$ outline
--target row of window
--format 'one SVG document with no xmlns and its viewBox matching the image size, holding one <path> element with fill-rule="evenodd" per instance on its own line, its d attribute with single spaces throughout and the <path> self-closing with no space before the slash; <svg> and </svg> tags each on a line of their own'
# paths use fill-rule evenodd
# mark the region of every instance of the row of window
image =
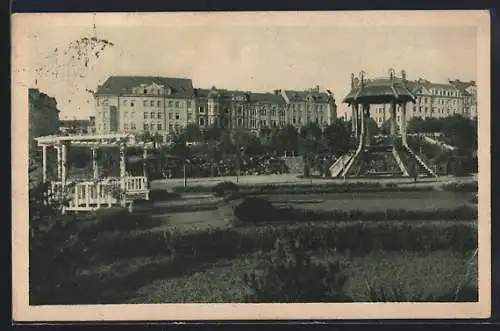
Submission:
<svg viewBox="0 0 500 331">
<path fill-rule="evenodd" d="M 162 100 L 143 100 L 143 106 L 146 107 L 162 107 L 163 103 Z M 182 106 L 180 101 L 175 101 L 169 100 L 167 103 L 168 107 L 173 108 L 181 108 Z M 122 101 L 122 105 L 126 107 L 135 107 L 136 102 L 133 100 L 123 99 Z M 107 106 L 109 105 L 109 101 L 108 99 L 104 99 L 103 98 L 102 103 L 103 106 Z M 189 99 L 186 103 L 187 108 L 190 108 L 192 103 Z M 97 106 L 101 106 L 101 103 L 98 98 L 97 101 Z"/>
</svg>

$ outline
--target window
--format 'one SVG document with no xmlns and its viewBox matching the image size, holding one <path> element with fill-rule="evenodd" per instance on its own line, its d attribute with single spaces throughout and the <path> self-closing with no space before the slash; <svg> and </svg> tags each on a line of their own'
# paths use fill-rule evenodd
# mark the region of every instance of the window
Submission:
<svg viewBox="0 0 500 331">
<path fill-rule="evenodd" d="M 173 102 L 171 101 L 169 101 L 168 104 L 169 107 L 173 107 Z"/>
<path fill-rule="evenodd" d="M 143 106 L 146 107 L 147 105 L 147 100 L 143 100 Z"/>
<path fill-rule="evenodd" d="M 191 101 L 188 100 L 187 103 L 187 107 L 190 108 L 191 106 Z"/>
<path fill-rule="evenodd" d="M 151 112 L 151 117 L 149 118 L 154 119 L 155 117 L 155 113 L 153 112 Z"/>
<path fill-rule="evenodd" d="M 128 111 L 124 111 L 124 117 L 128 117 Z"/>
<path fill-rule="evenodd" d="M 171 121 L 172 117 L 172 113 L 168 113 L 168 117 Z"/>
<path fill-rule="evenodd" d="M 135 101 L 133 99 L 130 103 L 130 107 L 134 107 L 134 105 Z"/>
<path fill-rule="evenodd" d="M 179 103 L 177 100 L 175 103 L 175 108 L 179 108 Z"/>
<path fill-rule="evenodd" d="M 144 119 L 147 119 L 148 118 L 148 114 L 146 111 L 144 114 Z"/>
<path fill-rule="evenodd" d="M 157 101 L 157 107 L 161 107 L 161 101 Z"/>
<path fill-rule="evenodd" d="M 192 119 L 192 113 L 188 112 L 187 115 L 188 122 L 189 121 L 193 120 Z"/>
<path fill-rule="evenodd" d="M 169 124 L 169 130 L 172 131 L 173 129 L 173 125 L 171 124 Z"/>
<path fill-rule="evenodd" d="M 123 100 L 122 103 L 124 106 L 127 106 L 127 100 Z"/>
<path fill-rule="evenodd" d="M 134 118 L 135 117 L 135 113 L 133 110 L 131 113 L 131 118 Z"/>
<path fill-rule="evenodd" d="M 271 116 L 276 116 L 276 111 L 277 110 L 273 109 L 271 111 Z"/>
<path fill-rule="evenodd" d="M 136 124 L 134 123 L 132 123 L 130 127 L 131 127 L 132 130 L 136 130 Z"/>
<path fill-rule="evenodd" d="M 157 126 L 157 130 L 161 131 L 162 129 L 162 124 L 158 123 Z"/>
<path fill-rule="evenodd" d="M 150 106 L 153 107 L 154 107 L 154 102 L 152 99 L 150 102 Z"/>
<path fill-rule="evenodd" d="M 200 118 L 199 120 L 199 124 L 200 126 L 204 126 L 205 124 L 205 118 Z"/>
<path fill-rule="evenodd" d="M 202 115 L 203 114 L 205 110 L 203 106 L 201 106 L 199 107 L 199 111 Z"/>
<path fill-rule="evenodd" d="M 127 123 L 124 123 L 124 127 L 123 125 L 125 131 L 126 131 L 130 128 L 129 127 Z"/>
<path fill-rule="evenodd" d="M 104 99 L 103 101 L 103 105 L 105 106 L 109 105 L 109 103 L 108 99 Z"/>
<path fill-rule="evenodd" d="M 107 111 L 104 111 L 103 113 L 103 117 L 107 117 Z"/>
<path fill-rule="evenodd" d="M 147 89 L 143 89 L 143 93 L 146 94 L 147 94 Z"/>
<path fill-rule="evenodd" d="M 398 123 L 400 120 L 400 116 L 398 114 L 397 119 Z"/>
<path fill-rule="evenodd" d="M 143 127 L 145 131 L 149 130 L 149 125 L 145 123 L 143 126 Z"/>
<path fill-rule="evenodd" d="M 159 112 L 157 115 L 157 118 L 160 119 L 162 118 L 162 113 Z"/>
<path fill-rule="evenodd" d="M 178 120 L 179 120 L 180 116 L 179 117 L 179 113 L 176 113 L 175 115 L 175 119 Z"/>
</svg>

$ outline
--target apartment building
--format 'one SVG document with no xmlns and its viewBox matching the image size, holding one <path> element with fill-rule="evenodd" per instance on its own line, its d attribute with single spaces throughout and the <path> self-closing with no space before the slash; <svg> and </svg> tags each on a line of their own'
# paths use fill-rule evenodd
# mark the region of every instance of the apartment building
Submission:
<svg viewBox="0 0 500 331">
<path fill-rule="evenodd" d="M 56 99 L 45 94 L 34 88 L 30 88 L 28 91 L 29 119 L 29 149 L 36 147 L 36 143 L 34 139 L 35 138 L 46 135 L 57 134 L 59 122 L 59 112 Z"/>
<path fill-rule="evenodd" d="M 334 121 L 337 115 L 337 108 L 334 97 L 329 91 L 323 92 L 317 87 L 303 91 L 277 90 L 268 93 L 219 89 L 214 86 L 210 89 L 194 88 L 190 79 L 141 76 L 111 76 L 103 85 L 99 86 L 95 94 L 96 104 L 96 132 L 129 132 L 158 134 L 166 139 L 170 135 L 179 131 L 188 124 L 197 123 L 202 130 L 214 125 L 230 129 L 246 128 L 256 132 L 265 127 L 282 127 L 289 124 L 299 127 L 313 121 L 324 127 Z"/>
<path fill-rule="evenodd" d="M 147 132 L 165 137 L 190 123 L 195 123 L 196 119 L 195 114 L 196 108 L 194 91 L 191 79 L 143 76 L 112 76 L 107 79 L 103 85 L 99 86 L 95 94 L 96 118 L 96 133 L 119 132 L 133 132 L 138 133 Z"/>
</svg>

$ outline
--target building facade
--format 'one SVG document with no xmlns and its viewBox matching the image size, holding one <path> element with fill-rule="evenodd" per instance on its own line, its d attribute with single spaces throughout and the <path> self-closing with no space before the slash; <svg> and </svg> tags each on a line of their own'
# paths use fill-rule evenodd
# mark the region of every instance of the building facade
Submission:
<svg viewBox="0 0 500 331">
<path fill-rule="evenodd" d="M 165 138 L 189 123 L 196 123 L 196 107 L 194 90 L 190 79 L 141 76 L 111 76 L 103 85 L 99 86 L 95 95 L 96 116 L 95 120 L 97 133 L 119 132 L 148 133 L 161 136 Z"/>
<path fill-rule="evenodd" d="M 406 105 L 406 111 L 407 121 L 414 117 L 418 117 L 423 119 L 430 118 L 442 118 L 458 114 L 469 118 L 473 118 L 477 117 L 477 106 L 475 85 L 475 81 L 467 82 L 462 82 L 458 80 L 450 81 L 447 84 L 435 83 L 423 79 L 416 81 L 408 81 L 407 84 L 417 97 L 416 104 L 410 103 Z M 390 118 L 390 104 L 383 104 L 379 105 L 370 105 L 370 116 L 381 128 Z M 397 105 L 396 121 L 398 128 L 401 124 L 401 106 Z M 351 115 L 349 111 L 345 113 L 345 119 L 350 119 Z"/>
<path fill-rule="evenodd" d="M 278 90 L 266 93 L 220 89 L 214 86 L 210 89 L 194 88 L 190 79 L 136 76 L 111 76 L 103 85 L 99 86 L 95 94 L 96 104 L 96 129 L 97 133 L 114 132 L 129 132 L 158 134 L 166 139 L 189 124 L 198 124 L 202 130 L 214 125 L 231 130 L 243 128 L 258 133 L 261 128 L 283 127 L 288 124 L 299 127 L 311 122 L 315 122 L 322 127 L 330 124 L 337 118 L 337 108 L 334 97 L 329 91 L 323 93 L 318 87 L 303 91 Z"/>
<path fill-rule="evenodd" d="M 56 99 L 41 92 L 37 89 L 31 88 L 28 91 L 29 119 L 29 148 L 32 149 L 36 147 L 36 143 L 33 138 L 48 135 L 57 134 L 59 122 L 59 112 Z"/>
<path fill-rule="evenodd" d="M 65 134 L 91 134 L 95 133 L 95 116 L 90 116 L 89 119 L 77 119 L 59 120 L 59 132 Z"/>
</svg>

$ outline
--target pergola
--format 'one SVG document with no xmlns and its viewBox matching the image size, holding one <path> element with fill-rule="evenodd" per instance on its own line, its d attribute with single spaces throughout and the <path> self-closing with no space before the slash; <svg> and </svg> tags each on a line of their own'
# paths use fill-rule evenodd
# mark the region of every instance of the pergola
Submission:
<svg viewBox="0 0 500 331">
<path fill-rule="evenodd" d="M 52 183 L 52 190 L 64 190 L 70 183 L 75 184 L 75 188 L 70 205 L 66 210 L 90 210 L 98 208 L 105 204 L 109 206 L 117 203 L 126 201 L 127 196 L 138 195 L 149 200 L 149 190 L 147 186 L 146 160 L 148 156 L 148 150 L 155 148 L 153 143 L 136 142 L 134 134 L 118 133 L 114 134 L 86 135 L 52 136 L 36 137 L 37 145 L 42 147 L 42 165 L 43 181 L 47 183 L 47 149 L 51 147 L 55 148 L 57 152 L 57 178 Z M 92 174 L 90 178 L 84 180 L 68 178 L 68 166 L 67 159 L 69 146 L 90 148 L 92 152 Z M 118 148 L 120 157 L 119 164 L 119 177 L 99 178 L 99 166 L 97 160 L 97 149 L 107 147 Z M 128 176 L 126 172 L 126 147 L 142 148 L 143 176 Z M 105 186 L 116 185 L 116 182 L 123 195 L 121 201 L 106 193 L 101 189 Z"/>
<path fill-rule="evenodd" d="M 416 102 L 416 97 L 414 93 L 416 85 L 407 81 L 405 71 L 401 71 L 401 77 L 397 77 L 394 70 L 390 68 L 388 77 L 377 78 L 369 80 L 365 78 L 365 73 L 361 71 L 358 79 L 351 73 L 351 90 L 343 101 L 351 107 L 352 115 L 352 132 L 358 143 L 357 149 L 340 157 L 330 169 L 332 176 L 336 177 L 358 176 L 362 167 L 369 167 L 367 160 L 377 153 L 393 159 L 399 170 L 393 174 L 398 173 L 403 176 L 409 176 L 409 170 L 413 163 L 426 175 L 435 176 L 433 172 L 411 149 L 407 143 L 407 123 L 406 104 Z M 368 121 L 370 117 L 370 105 L 383 105 L 390 104 L 390 144 L 382 146 L 373 143 Z M 398 133 L 396 120 L 397 106 L 399 106 L 401 119 L 400 129 Z"/>
</svg>

